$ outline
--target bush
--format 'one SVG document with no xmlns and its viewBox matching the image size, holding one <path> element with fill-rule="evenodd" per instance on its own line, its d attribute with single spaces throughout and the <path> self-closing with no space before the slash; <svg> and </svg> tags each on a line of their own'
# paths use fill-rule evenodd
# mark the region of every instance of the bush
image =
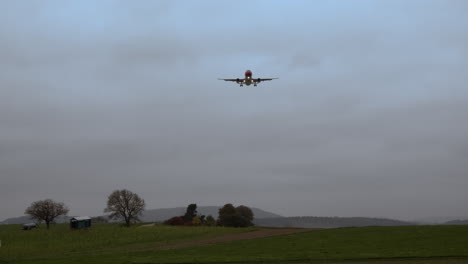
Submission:
<svg viewBox="0 0 468 264">
<path fill-rule="evenodd" d="M 202 222 L 200 218 L 201 217 L 196 216 L 192 218 L 192 222 L 191 222 L 193 226 L 198 226 L 202 224 Z"/>
<path fill-rule="evenodd" d="M 210 215 L 209 214 L 206 218 L 206 220 L 204 224 L 207 226 L 216 226 L 216 220 Z"/>
<path fill-rule="evenodd" d="M 181 216 L 175 216 L 177 217 L 173 217 L 165 221 L 164 222 L 165 225 L 180 226 L 185 225 L 185 222 L 183 217 Z"/>
</svg>

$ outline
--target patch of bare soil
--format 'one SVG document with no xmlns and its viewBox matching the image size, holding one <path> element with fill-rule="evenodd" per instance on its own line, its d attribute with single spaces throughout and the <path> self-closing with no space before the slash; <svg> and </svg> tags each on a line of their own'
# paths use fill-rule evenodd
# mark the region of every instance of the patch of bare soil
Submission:
<svg viewBox="0 0 468 264">
<path fill-rule="evenodd" d="M 139 226 L 141 227 L 152 227 L 156 225 L 153 223 L 149 224 Z"/>
<path fill-rule="evenodd" d="M 174 244 L 167 245 L 156 247 L 156 249 L 172 249 L 204 244 L 220 243 L 233 241 L 240 240 L 253 239 L 274 236 L 291 234 L 295 233 L 311 231 L 311 229 L 293 228 L 276 228 L 274 229 L 265 229 L 256 231 L 237 234 L 233 234 L 224 236 L 207 239 L 191 241 L 187 241 Z"/>
</svg>

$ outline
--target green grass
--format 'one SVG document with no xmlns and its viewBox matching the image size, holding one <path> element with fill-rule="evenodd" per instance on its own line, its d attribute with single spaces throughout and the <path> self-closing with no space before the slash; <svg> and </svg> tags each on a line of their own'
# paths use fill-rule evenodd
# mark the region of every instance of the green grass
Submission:
<svg viewBox="0 0 468 264">
<path fill-rule="evenodd" d="M 0 263 L 54 263 L 221 263 L 343 263 L 384 263 L 453 264 L 468 263 L 468 226 L 423 226 L 346 228 L 317 230 L 289 235 L 231 242 L 211 245 L 204 245 L 168 250 L 154 250 L 155 246 L 181 241 L 194 240 L 234 233 L 250 231 L 255 229 L 199 227 L 169 227 L 165 226 L 124 228 L 114 224 L 95 225 L 88 231 L 71 231 L 64 225 L 58 225 L 49 231 L 43 230 L 21 231 L 18 226 L 0 226 L 0 239 L 2 243 L 0 250 Z"/>
<path fill-rule="evenodd" d="M 229 262 L 250 263 L 259 262 L 274 263 L 328 261 L 357 260 L 405 259 L 426 258 L 441 258 L 468 257 L 468 226 L 412 226 L 410 227 L 374 227 L 319 230 L 291 235 L 233 242 L 208 246 L 199 246 L 186 249 L 180 249 L 168 251 L 133 255 L 131 259 L 133 263 L 152 263 L 167 262 L 180 263 L 197 262 L 212 263 Z"/>
<path fill-rule="evenodd" d="M 58 224 L 51 227 L 50 231 L 43 228 L 26 231 L 21 230 L 21 225 L 10 225 L 0 226 L 0 239 L 2 243 L 0 250 L 0 263 L 4 262 L 21 261 L 37 259 L 73 258 L 77 256 L 92 256 L 122 254 L 124 252 L 147 250 L 154 247 L 184 241 L 207 238 L 256 230 L 256 228 L 241 229 L 217 227 L 179 227 L 165 226 L 143 227 L 136 225 L 129 228 L 116 224 L 95 224 L 90 230 L 70 230 L 68 224 Z"/>
</svg>

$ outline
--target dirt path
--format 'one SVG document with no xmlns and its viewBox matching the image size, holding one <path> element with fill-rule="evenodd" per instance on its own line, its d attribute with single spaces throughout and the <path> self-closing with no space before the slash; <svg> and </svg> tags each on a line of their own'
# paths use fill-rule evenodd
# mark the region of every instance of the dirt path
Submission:
<svg viewBox="0 0 468 264">
<path fill-rule="evenodd" d="M 237 234 L 233 234 L 224 236 L 200 240 L 182 242 L 174 244 L 167 245 L 156 247 L 156 249 L 172 249 L 185 247 L 197 245 L 227 242 L 233 241 L 260 238 L 280 235 L 284 235 L 302 232 L 306 232 L 312 229 L 290 228 L 276 228 L 274 229 L 265 229 L 256 231 Z"/>
</svg>

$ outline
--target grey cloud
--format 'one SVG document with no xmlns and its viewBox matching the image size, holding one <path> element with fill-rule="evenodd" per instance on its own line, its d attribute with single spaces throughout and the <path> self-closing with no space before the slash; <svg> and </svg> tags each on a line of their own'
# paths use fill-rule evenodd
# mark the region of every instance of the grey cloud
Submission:
<svg viewBox="0 0 468 264">
<path fill-rule="evenodd" d="M 466 40 L 462 33 L 467 20 L 461 17 L 456 24 L 449 15 L 459 17 L 460 11 L 452 3 L 427 6 L 383 3 L 382 18 L 360 10 L 366 16 L 345 18 L 330 17 L 318 22 L 316 17 L 284 22 L 288 28 L 274 27 L 263 21 L 250 23 L 249 31 L 226 19 L 232 15 L 220 9 L 208 20 L 200 11 L 215 3 L 191 4 L 148 2 L 110 4 L 112 16 L 105 11 L 97 29 L 76 23 L 52 26 L 42 3 L 36 1 L 32 9 L 24 9 L 23 17 L 30 17 L 29 21 L 17 19 L 13 15 L 1 16 L 0 35 L 8 41 L 0 43 L 0 147 L 1 200 L 18 200 L 7 204 L 0 217 L 4 218 L 20 214 L 31 201 L 48 197 L 66 202 L 75 214 L 101 214 L 107 194 L 116 188 L 127 188 L 142 194 L 150 207 L 182 206 L 190 202 L 208 205 L 226 202 L 247 204 L 285 215 L 307 215 L 378 216 L 405 218 L 455 214 L 463 208 L 468 198 L 461 186 L 466 185 L 466 137 L 468 133 L 464 115 L 467 111 L 466 68 Z M 258 77 L 281 77 L 277 82 L 266 82 L 255 88 L 239 89 L 236 85 L 216 81 L 218 77 L 236 77 L 248 66 Z M 187 21 L 176 23 L 173 18 L 185 13 L 190 8 L 195 8 L 190 21 L 200 30 L 195 32 L 185 29 L 191 26 Z M 441 7 L 446 14 L 434 16 Z M 435 210 L 431 204 L 443 209 Z"/>
</svg>

